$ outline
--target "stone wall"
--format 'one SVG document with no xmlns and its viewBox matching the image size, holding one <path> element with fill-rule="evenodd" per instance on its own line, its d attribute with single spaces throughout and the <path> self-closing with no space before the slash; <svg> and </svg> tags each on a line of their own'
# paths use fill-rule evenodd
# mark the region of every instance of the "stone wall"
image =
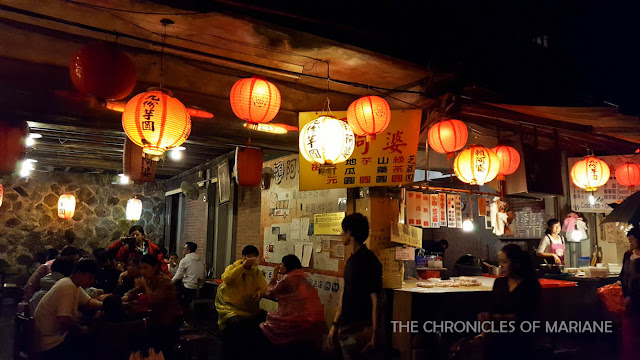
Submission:
<svg viewBox="0 0 640 360">
<path fill-rule="evenodd" d="M 143 226 L 148 238 L 157 243 L 164 238 L 165 206 L 163 183 L 157 182 L 140 185 L 112 185 L 113 176 L 53 172 L 51 173 L 37 173 L 27 179 L 0 177 L 5 192 L 4 201 L 0 209 L 0 261 L 9 266 L 9 271 L 21 273 L 32 263 L 33 254 L 49 245 L 59 249 L 66 245 L 71 244 L 88 251 L 98 247 L 107 247 L 110 243 L 126 233 L 134 223 L 125 219 L 126 202 L 134 195 L 143 201 L 143 213 L 140 220 L 135 223 Z M 75 195 L 77 200 L 75 215 L 72 219 L 62 220 L 57 215 L 57 205 L 60 194 L 69 193 Z"/>
</svg>

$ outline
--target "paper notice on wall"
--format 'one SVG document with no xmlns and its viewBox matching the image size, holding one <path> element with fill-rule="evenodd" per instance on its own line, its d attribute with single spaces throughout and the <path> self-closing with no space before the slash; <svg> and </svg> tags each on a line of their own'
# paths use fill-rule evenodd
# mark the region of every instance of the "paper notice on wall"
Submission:
<svg viewBox="0 0 640 360">
<path fill-rule="evenodd" d="M 396 247 L 396 260 L 415 260 L 415 247 L 408 246 L 406 247 Z"/>
<path fill-rule="evenodd" d="M 447 204 L 446 200 L 447 198 L 446 194 L 442 193 L 437 195 L 439 195 L 439 214 L 440 226 L 443 227 L 447 227 L 448 224 L 447 219 Z"/>
<path fill-rule="evenodd" d="M 439 215 L 439 195 L 437 194 L 430 194 L 429 197 L 430 197 L 431 207 L 431 228 L 439 228 L 440 226 Z"/>
<path fill-rule="evenodd" d="M 294 245 L 294 255 L 299 258 L 298 259 L 302 261 L 303 253 L 303 243 L 299 242 L 296 242 Z"/>
<path fill-rule="evenodd" d="M 303 268 L 304 267 L 309 267 L 313 251 L 313 243 L 304 243 L 302 247 L 302 256 L 301 260 Z"/>
<path fill-rule="evenodd" d="M 396 252 L 395 248 L 390 248 L 379 251 L 376 254 L 382 265 L 382 280 L 384 288 L 398 288 L 402 287 L 404 275 L 404 262 L 402 261 L 396 260 Z"/>
<path fill-rule="evenodd" d="M 431 214 L 430 195 L 428 194 L 421 194 L 422 222 L 422 227 L 425 228 L 429 228 L 431 223 Z"/>
<path fill-rule="evenodd" d="M 301 222 L 300 218 L 293 218 L 291 224 L 291 240 L 294 241 L 299 241 L 301 240 L 300 231 L 301 227 Z"/>
<path fill-rule="evenodd" d="M 485 216 L 487 212 L 487 199 L 482 197 L 479 197 L 478 200 L 478 212 L 479 216 Z"/>
<path fill-rule="evenodd" d="M 455 201 L 456 217 L 456 227 L 458 228 L 462 228 L 463 221 L 462 216 L 461 201 L 461 197 L 460 195 L 456 195 Z"/>
<path fill-rule="evenodd" d="M 407 224 L 412 225 L 416 225 L 418 216 L 422 216 L 416 212 L 416 205 L 417 201 L 416 196 L 417 193 L 412 191 L 408 191 L 407 194 L 406 208 Z"/>
<path fill-rule="evenodd" d="M 318 269 L 330 271 L 339 271 L 339 259 L 331 258 L 330 253 L 327 249 L 327 252 L 322 252 L 313 254 L 312 259 L 314 269 Z M 327 239 L 327 244 L 329 241 Z"/>
<path fill-rule="evenodd" d="M 456 219 L 455 204 L 455 200 L 456 196 L 451 194 L 447 194 L 447 220 L 448 218 L 447 226 L 450 228 L 456 228 Z"/>
<path fill-rule="evenodd" d="M 415 247 L 422 247 L 422 229 L 404 224 L 396 223 L 391 225 L 391 241 Z"/>
<path fill-rule="evenodd" d="M 302 241 L 308 241 L 311 234 L 309 233 L 310 231 L 309 226 L 310 228 L 310 218 L 306 217 L 302 217 L 304 218 L 300 218 L 300 237 Z"/>
<path fill-rule="evenodd" d="M 314 214 L 314 235 L 340 235 L 342 231 L 341 224 L 345 216 L 345 212 L 335 212 L 337 213 L 332 213 Z"/>
<path fill-rule="evenodd" d="M 345 247 L 341 240 L 330 240 L 330 256 L 331 258 L 340 259 L 344 259 L 345 253 Z"/>
</svg>

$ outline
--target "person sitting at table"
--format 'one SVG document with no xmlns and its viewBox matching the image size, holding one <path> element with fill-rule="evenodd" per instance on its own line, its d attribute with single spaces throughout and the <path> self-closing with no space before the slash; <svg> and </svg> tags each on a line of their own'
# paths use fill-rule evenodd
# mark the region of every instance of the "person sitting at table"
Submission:
<svg viewBox="0 0 640 360">
<path fill-rule="evenodd" d="M 178 254 L 173 253 L 169 254 L 169 258 L 166 260 L 169 272 L 170 272 L 172 279 L 176 273 L 178 269 L 179 263 L 179 259 L 177 255 Z"/>
<path fill-rule="evenodd" d="M 170 275 L 161 250 L 156 244 L 145 238 L 145 232 L 141 225 L 134 225 L 129 230 L 129 236 L 118 240 L 109 246 L 107 250 L 113 253 L 116 261 L 127 263 L 131 257 L 139 257 L 143 255 L 152 254 L 157 257 L 161 264 L 161 270 L 169 276 Z"/>
<path fill-rule="evenodd" d="M 484 333 L 477 336 L 475 342 L 487 342 L 485 359 L 532 359 L 535 348 L 535 338 L 532 333 L 526 334 L 518 331 L 521 321 L 534 321 L 538 315 L 541 287 L 537 277 L 529 254 L 516 244 L 507 244 L 499 253 L 499 263 L 504 275 L 495 280 L 490 298 L 489 312 L 478 314 L 478 321 L 516 321 L 515 332 L 502 334 L 490 333 Z"/>
<path fill-rule="evenodd" d="M 40 280 L 40 289 L 32 297 L 29 301 L 29 314 L 34 314 L 39 303 L 46 293 L 54 286 L 56 282 L 64 278 L 72 275 L 75 264 L 71 258 L 60 257 L 53 262 L 50 270 L 51 272 Z"/>
<path fill-rule="evenodd" d="M 259 332 L 258 325 L 263 319 L 258 318 L 263 312 L 259 307 L 259 301 L 266 292 L 267 284 L 263 274 L 258 268 L 259 252 L 255 246 L 248 245 L 243 248 L 242 253 L 243 258 L 228 266 L 222 276 L 222 282 L 217 291 L 215 303 L 218 314 L 218 324 L 223 333 L 223 353 L 226 360 L 235 358 L 236 352 L 252 350 L 243 345 L 247 334 L 254 328 Z"/>
<path fill-rule="evenodd" d="M 135 258 L 131 258 L 128 262 L 125 269 L 119 276 L 115 294 L 122 296 L 129 291 L 135 287 L 135 280 L 141 276 L 139 264 L 139 259 Z"/>
<path fill-rule="evenodd" d="M 103 305 L 100 301 L 90 298 L 82 289 L 92 285 L 99 268 L 95 261 L 83 260 L 76 264 L 73 273 L 70 277 L 60 279 L 43 297 L 37 307 L 34 314 L 37 351 L 41 360 L 56 359 L 70 359 L 79 358 L 88 351 L 83 345 L 87 343 L 81 339 L 81 335 L 85 335 L 89 332 L 87 326 L 80 326 L 78 319 L 78 306 L 93 309 L 99 309 Z"/>
<path fill-rule="evenodd" d="M 45 264 L 39 266 L 35 272 L 31 275 L 28 281 L 23 290 L 23 300 L 28 302 L 39 289 L 40 291 L 40 280 L 45 276 L 50 273 L 50 268 L 56 257 L 54 257 L 46 262 Z M 75 246 L 68 245 L 64 248 L 60 254 L 61 257 L 68 257 L 72 259 L 76 264 L 80 259 L 80 254 L 78 250 Z M 49 253 L 53 254 L 54 252 Z"/>
<path fill-rule="evenodd" d="M 178 288 L 181 295 L 182 305 L 184 308 L 188 309 L 192 301 L 195 301 L 197 290 L 199 286 L 198 282 L 205 279 L 205 266 L 204 261 L 200 255 L 196 254 L 197 246 L 194 242 L 187 242 L 183 248 L 183 258 L 180 262 L 176 273 L 172 280 L 174 283 L 181 280 L 182 284 Z"/>
<path fill-rule="evenodd" d="M 104 248 L 94 249 L 94 254 L 96 261 L 100 267 L 100 271 L 96 277 L 96 283 L 95 287 L 103 290 L 107 295 L 115 292 L 118 286 L 118 282 L 121 271 L 117 269 L 113 256 Z"/>
<path fill-rule="evenodd" d="M 307 281 L 307 275 L 302 269 L 301 263 L 297 256 L 290 254 L 282 257 L 282 264 L 275 267 L 265 297 L 278 301 L 278 309 L 268 313 L 266 321 L 260 324 L 261 331 L 272 345 L 314 344 L 320 349 L 322 340 L 322 334 L 326 329 L 323 306 L 319 298 L 316 288 Z M 278 274 L 283 274 L 282 280 L 277 282 Z"/>
<path fill-rule="evenodd" d="M 161 271 L 161 264 L 156 255 L 148 254 L 142 257 L 140 261 L 140 272 L 142 277 L 135 279 L 135 288 L 126 293 L 122 298 L 122 302 L 125 303 L 133 300 L 137 300 L 151 310 L 152 332 L 151 338 L 153 343 L 153 347 L 157 353 L 163 350 L 165 357 L 169 357 L 173 352 L 172 347 L 178 336 L 178 331 L 182 323 L 181 316 L 182 311 L 177 298 L 177 291 L 172 281 L 166 274 Z"/>
</svg>

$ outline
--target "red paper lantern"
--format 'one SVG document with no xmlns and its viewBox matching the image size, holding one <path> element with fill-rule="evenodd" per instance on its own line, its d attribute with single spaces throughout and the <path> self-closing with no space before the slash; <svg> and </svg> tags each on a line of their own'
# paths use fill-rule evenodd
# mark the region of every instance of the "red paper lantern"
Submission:
<svg viewBox="0 0 640 360">
<path fill-rule="evenodd" d="M 590 192 L 596 191 L 600 187 L 606 184 L 610 177 L 610 170 L 606 162 L 594 156 L 588 156 L 574 164 L 570 172 L 570 175 L 573 183 L 578 187 Z"/>
<path fill-rule="evenodd" d="M 27 128 L 26 123 L 14 121 L 0 121 L 0 174 L 14 174 L 17 170 L 18 162 L 24 157 L 25 151 L 25 146 L 27 134 Z"/>
<path fill-rule="evenodd" d="M 188 138 L 191 130 L 191 119 L 184 105 L 167 90 L 155 88 L 135 96 L 126 104 L 122 117 L 122 122 L 124 130 L 131 141 L 142 148 L 145 153 L 154 156 L 162 156 L 166 150 L 179 146 Z"/>
<path fill-rule="evenodd" d="M 496 154 L 491 150 L 481 145 L 471 145 L 466 149 L 460 152 L 453 162 L 453 168 L 456 175 L 460 181 L 473 185 L 483 185 L 493 180 L 497 176 L 500 169 L 500 162 Z"/>
<path fill-rule="evenodd" d="M 58 203 L 58 216 L 62 219 L 69 219 L 73 217 L 75 212 L 76 203 L 76 199 L 74 195 L 68 194 L 64 194 L 60 196 Z"/>
<path fill-rule="evenodd" d="M 136 69 L 132 60 L 114 44 L 110 43 L 101 42 L 99 43 L 85 46 L 76 52 L 73 57 L 70 66 L 70 73 L 72 82 L 79 91 L 85 94 L 95 96 L 101 99 L 122 99 L 129 95 L 133 89 L 136 83 Z"/>
<path fill-rule="evenodd" d="M 0 207 L 2 206 L 4 193 L 3 186 L 4 185 L 0 184 Z"/>
<path fill-rule="evenodd" d="M 466 124 L 459 120 L 452 119 L 448 120 L 442 121 L 431 126 L 428 131 L 428 144 L 435 152 L 446 154 L 448 158 L 452 157 L 455 152 L 463 148 L 466 144 L 468 137 L 468 132 Z"/>
<path fill-rule="evenodd" d="M 347 111 L 347 121 L 355 134 L 359 136 L 364 136 L 373 137 L 387 128 L 391 119 L 391 111 L 388 102 L 379 96 L 364 96 L 351 103 Z"/>
<path fill-rule="evenodd" d="M 640 165 L 634 163 L 626 162 L 626 163 L 618 167 L 615 172 L 616 179 L 618 183 L 625 186 L 632 187 L 640 184 Z"/>
<path fill-rule="evenodd" d="M 500 145 L 490 150 L 496 153 L 499 159 L 500 163 L 500 169 L 497 177 L 499 181 L 500 180 L 505 180 L 505 176 L 513 174 L 518 168 L 520 163 L 520 156 L 517 150 L 512 147 L 503 145 Z"/>
<path fill-rule="evenodd" d="M 237 184 L 241 186 L 256 186 L 260 185 L 262 177 L 263 153 L 262 149 L 250 148 L 244 148 L 236 147 L 235 170 Z"/>
<path fill-rule="evenodd" d="M 137 184 L 154 181 L 156 169 L 156 162 L 151 159 L 144 153 L 142 148 L 133 143 L 129 138 L 125 139 L 123 162 L 123 171 L 124 175 L 128 176 L 130 180 Z"/>
<path fill-rule="evenodd" d="M 275 85 L 270 82 L 260 78 L 253 77 L 239 80 L 233 86 L 230 93 L 230 99 L 232 110 L 237 117 L 243 120 L 253 123 L 263 123 L 270 122 L 277 114 L 280 108 L 281 102 L 281 94 Z"/>
</svg>

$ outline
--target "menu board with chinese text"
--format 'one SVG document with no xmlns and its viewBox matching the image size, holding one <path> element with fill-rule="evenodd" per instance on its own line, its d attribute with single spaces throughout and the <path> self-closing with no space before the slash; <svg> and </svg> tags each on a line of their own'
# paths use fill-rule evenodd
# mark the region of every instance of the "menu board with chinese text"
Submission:
<svg viewBox="0 0 640 360">
<path fill-rule="evenodd" d="M 318 164 L 312 164 L 300 155 L 300 190 L 312 190 L 336 188 L 380 186 L 391 186 L 414 182 L 415 165 L 420 132 L 421 110 L 391 110 L 391 123 L 384 132 L 377 134 L 375 138 L 369 141 L 363 136 L 356 136 L 356 146 L 351 157 L 345 162 L 336 165 L 335 175 L 329 176 L 320 175 L 318 171 Z M 299 117 L 299 128 L 320 116 L 320 112 L 300 112 Z M 331 114 L 335 117 L 346 121 L 346 111 L 339 111 Z"/>
</svg>

